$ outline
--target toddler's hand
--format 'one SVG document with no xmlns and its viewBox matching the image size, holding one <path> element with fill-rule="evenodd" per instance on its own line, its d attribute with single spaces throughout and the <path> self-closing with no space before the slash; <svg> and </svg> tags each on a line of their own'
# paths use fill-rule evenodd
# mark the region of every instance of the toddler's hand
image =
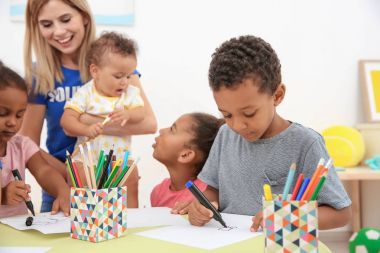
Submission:
<svg viewBox="0 0 380 253">
<path fill-rule="evenodd" d="M 120 126 L 124 126 L 128 121 L 130 119 L 130 115 L 128 110 L 122 109 L 117 109 L 113 111 L 109 116 L 111 118 L 111 122 L 117 124 L 121 123 L 120 124 Z"/>
<path fill-rule="evenodd" d="M 188 213 L 189 207 L 191 203 L 190 201 L 181 202 L 180 200 L 180 202 L 176 202 L 174 206 L 171 210 L 171 213 L 174 214 L 178 214 L 183 215 Z"/>
<path fill-rule="evenodd" d="M 257 232 L 260 227 L 262 228 L 263 226 L 263 214 L 262 212 L 258 212 L 254 217 L 252 217 L 253 224 L 252 224 L 250 229 L 252 233 L 253 232 Z"/>
<path fill-rule="evenodd" d="M 54 201 L 53 203 L 52 210 L 51 214 L 55 214 L 59 211 L 61 210 L 64 214 L 65 216 L 69 216 L 70 212 L 70 191 L 69 187 L 65 187 L 65 189 L 64 189 L 58 193 L 58 195 Z"/>
<path fill-rule="evenodd" d="M 188 216 L 190 224 L 197 226 L 202 226 L 209 222 L 213 216 L 213 212 L 202 205 L 201 205 L 199 201 L 195 200 L 189 205 L 188 214 Z M 217 203 L 213 202 L 210 202 L 216 207 L 217 209 Z"/>
<path fill-rule="evenodd" d="M 100 122 L 93 124 L 89 126 L 88 131 L 88 135 L 86 136 L 92 139 L 96 137 L 101 134 L 102 134 L 103 130 L 103 124 Z"/>
<path fill-rule="evenodd" d="M 22 202 L 30 200 L 28 193 L 30 193 L 30 185 L 26 184 L 22 181 L 11 181 L 7 186 L 3 188 L 4 193 L 3 194 L 4 199 L 2 200 L 3 204 L 7 205 L 11 205 L 18 204 Z"/>
</svg>

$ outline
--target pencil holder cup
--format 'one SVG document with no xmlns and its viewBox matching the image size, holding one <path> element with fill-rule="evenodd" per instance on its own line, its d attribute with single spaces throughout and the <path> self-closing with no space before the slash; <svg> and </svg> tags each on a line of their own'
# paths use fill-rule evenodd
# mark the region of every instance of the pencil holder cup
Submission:
<svg viewBox="0 0 380 253">
<path fill-rule="evenodd" d="M 264 225 L 265 247 L 265 252 L 269 253 L 286 252 L 296 252 L 303 253 L 318 252 L 318 226 L 317 205 L 317 201 L 280 201 L 275 194 L 273 201 L 267 201 L 263 199 L 263 213 Z"/>
<path fill-rule="evenodd" d="M 100 189 L 76 188 L 72 187 L 70 197 L 71 214 L 70 216 L 71 220 L 70 224 L 71 228 L 71 238 L 94 242 L 98 242 L 120 237 L 126 234 L 127 226 L 127 187 L 120 187 Z"/>
</svg>

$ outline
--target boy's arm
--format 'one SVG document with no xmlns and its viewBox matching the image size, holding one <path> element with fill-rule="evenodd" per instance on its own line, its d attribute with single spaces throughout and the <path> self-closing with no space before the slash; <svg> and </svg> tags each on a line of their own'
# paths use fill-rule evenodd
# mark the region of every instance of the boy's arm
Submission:
<svg viewBox="0 0 380 253">
<path fill-rule="evenodd" d="M 318 228 L 321 230 L 331 229 L 345 226 L 350 220 L 352 212 L 351 207 L 351 206 L 346 207 L 338 210 L 326 205 L 318 207 Z"/>
<path fill-rule="evenodd" d="M 53 204 L 52 214 L 56 213 L 58 210 L 62 210 L 66 216 L 68 216 L 70 207 L 69 203 L 70 195 L 70 191 L 69 187 L 66 183 L 64 178 L 53 168 L 45 161 L 40 152 L 36 152 L 28 161 L 26 165 L 41 187 L 50 194 L 56 198 Z"/>
</svg>

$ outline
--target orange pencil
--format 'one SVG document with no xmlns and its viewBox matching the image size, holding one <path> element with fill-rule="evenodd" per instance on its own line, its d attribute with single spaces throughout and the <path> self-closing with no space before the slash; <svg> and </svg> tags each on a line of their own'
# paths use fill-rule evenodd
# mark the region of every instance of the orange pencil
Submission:
<svg viewBox="0 0 380 253">
<path fill-rule="evenodd" d="M 326 161 L 322 158 L 321 158 L 315 171 L 306 190 L 305 191 L 301 199 L 301 201 L 307 200 L 310 198 L 309 194 L 312 194 L 312 189 L 314 189 L 314 188 L 324 167 L 324 162 Z"/>
</svg>

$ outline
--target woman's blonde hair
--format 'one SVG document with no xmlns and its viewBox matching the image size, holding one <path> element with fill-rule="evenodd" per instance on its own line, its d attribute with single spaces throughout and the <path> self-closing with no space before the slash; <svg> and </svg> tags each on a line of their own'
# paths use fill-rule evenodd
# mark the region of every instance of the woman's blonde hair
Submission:
<svg viewBox="0 0 380 253">
<path fill-rule="evenodd" d="M 59 82 L 63 82 L 63 76 L 61 68 L 60 52 L 48 44 L 39 31 L 38 18 L 39 13 L 42 8 L 49 0 L 28 0 L 26 11 L 26 25 L 24 45 L 24 56 L 25 78 L 27 83 L 31 86 L 33 79 L 36 84 L 33 88 L 33 92 L 36 93 L 46 94 L 54 89 L 55 79 Z M 82 82 L 86 82 L 90 79 L 89 72 L 86 66 L 86 55 L 91 43 L 95 40 L 95 23 L 89 6 L 86 0 L 61 0 L 62 2 L 79 11 L 88 21 L 87 25 L 85 27 L 85 33 L 83 41 L 80 47 L 79 53 L 78 64 Z M 36 61 L 34 65 L 32 62 L 32 56 L 34 50 Z"/>
</svg>

